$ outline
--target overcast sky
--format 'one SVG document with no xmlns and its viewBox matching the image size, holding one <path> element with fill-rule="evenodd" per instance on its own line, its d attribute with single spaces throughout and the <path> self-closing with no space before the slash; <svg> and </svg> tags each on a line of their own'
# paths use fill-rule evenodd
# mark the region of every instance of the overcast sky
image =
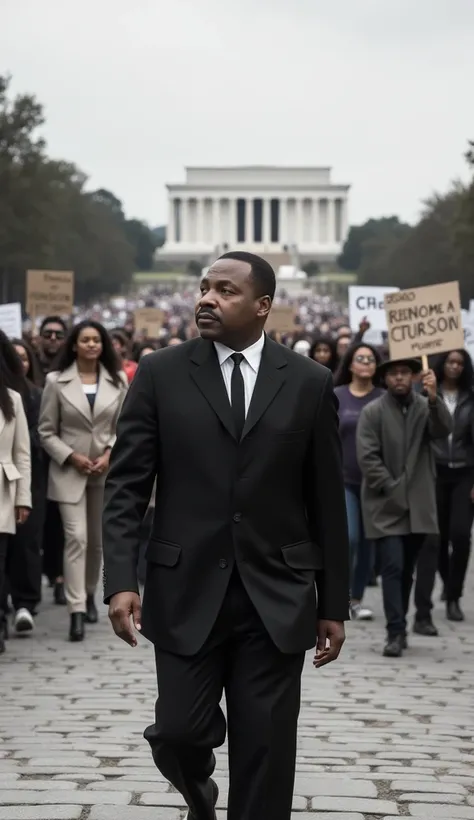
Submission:
<svg viewBox="0 0 474 820">
<path fill-rule="evenodd" d="M 183 181 L 185 165 L 268 164 L 333 166 L 333 181 L 352 184 L 350 211 L 352 224 L 394 212 L 410 222 L 418 218 L 422 200 L 434 190 L 443 191 L 455 177 L 467 177 L 463 156 L 468 138 L 474 139 L 472 80 L 474 73 L 474 0 L 136 0 L 0 0 L 0 71 L 13 74 L 15 91 L 34 92 L 46 107 L 46 135 L 51 155 L 75 161 L 90 177 L 90 186 L 109 188 L 123 201 L 127 215 L 141 217 L 153 225 L 164 223 L 167 214 L 165 183 Z"/>
</svg>

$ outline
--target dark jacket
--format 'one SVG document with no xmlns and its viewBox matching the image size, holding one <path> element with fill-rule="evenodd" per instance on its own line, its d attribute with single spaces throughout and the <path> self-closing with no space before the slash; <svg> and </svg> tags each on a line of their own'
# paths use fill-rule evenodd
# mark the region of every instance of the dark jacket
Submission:
<svg viewBox="0 0 474 820">
<path fill-rule="evenodd" d="M 362 509 L 366 536 L 371 540 L 392 535 L 404 535 L 412 533 L 434 534 L 438 532 L 437 511 L 435 493 L 435 463 L 431 445 L 432 440 L 447 438 L 452 428 L 451 417 L 442 399 L 438 396 L 435 404 L 430 404 L 426 398 L 414 392 L 410 404 L 405 408 L 388 392 L 383 396 L 365 407 L 361 414 L 357 431 L 357 455 L 363 478 L 361 492 Z"/>
<path fill-rule="evenodd" d="M 453 419 L 453 431 L 449 439 L 443 439 L 433 442 L 433 447 L 436 463 L 443 466 L 456 468 L 469 467 L 474 468 L 474 392 L 465 392 L 460 395 Z"/>
<path fill-rule="evenodd" d="M 267 338 L 241 441 L 236 439 L 231 408 L 213 343 L 199 338 L 143 357 L 126 397 L 117 430 L 105 492 L 103 531 L 105 601 L 119 591 L 137 591 L 137 566 L 140 527 L 157 477 L 154 523 L 146 555 L 148 564 L 143 606 L 142 633 L 163 650 L 190 656 L 202 648 L 218 617 L 232 573 L 235 567 L 271 638 L 283 653 L 297 653 L 315 645 L 316 617 L 346 621 L 349 601 L 349 551 L 336 401 L 328 369 L 276 343 Z"/>
</svg>

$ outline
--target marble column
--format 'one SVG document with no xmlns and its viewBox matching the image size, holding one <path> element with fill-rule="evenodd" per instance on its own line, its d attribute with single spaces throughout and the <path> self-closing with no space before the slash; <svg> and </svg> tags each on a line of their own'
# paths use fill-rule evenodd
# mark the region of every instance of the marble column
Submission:
<svg viewBox="0 0 474 820">
<path fill-rule="evenodd" d="M 204 241 L 204 201 L 201 197 L 195 198 L 196 206 L 196 235 L 195 240 L 197 244 L 202 244 Z"/>
<path fill-rule="evenodd" d="M 267 198 L 262 198 L 262 240 L 265 245 L 271 244 L 271 200 Z"/>
<path fill-rule="evenodd" d="M 220 227 L 220 199 L 215 197 L 212 201 L 212 239 L 213 245 L 221 244 Z"/>
<path fill-rule="evenodd" d="M 168 222 L 166 240 L 169 243 L 174 243 L 177 239 L 176 235 L 175 214 L 175 197 L 170 197 L 168 201 Z"/>
<path fill-rule="evenodd" d="M 303 238 L 303 200 L 299 197 L 295 199 L 295 242 L 298 247 L 301 243 Z"/>
<path fill-rule="evenodd" d="M 185 243 L 189 241 L 188 230 L 189 232 L 188 223 L 188 212 L 189 200 L 186 198 L 181 198 L 181 242 Z"/>
<path fill-rule="evenodd" d="M 320 245 L 321 241 L 320 218 L 320 212 L 319 199 L 312 199 L 311 206 L 312 210 L 311 221 L 311 241 Z"/>
<path fill-rule="evenodd" d="M 336 241 L 336 224 L 335 205 L 335 201 L 333 197 L 329 197 L 327 201 L 327 240 L 329 244 L 334 244 Z"/>
<path fill-rule="evenodd" d="M 253 198 L 246 198 L 245 217 L 245 243 L 250 244 L 254 242 L 254 236 L 253 227 L 254 223 L 253 214 Z"/>
</svg>

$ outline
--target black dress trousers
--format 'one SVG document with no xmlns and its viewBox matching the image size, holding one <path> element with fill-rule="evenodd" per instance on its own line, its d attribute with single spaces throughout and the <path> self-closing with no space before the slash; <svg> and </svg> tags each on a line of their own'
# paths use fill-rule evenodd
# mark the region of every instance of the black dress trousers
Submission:
<svg viewBox="0 0 474 820">
<path fill-rule="evenodd" d="M 161 772 L 184 797 L 191 810 L 193 820 L 214 820 L 213 787 L 211 780 L 215 765 L 213 750 L 225 743 L 226 721 L 219 705 L 224 691 L 226 696 L 230 779 L 228 806 L 228 820 L 290 820 L 294 783 L 297 730 L 304 654 L 283 654 L 273 644 L 248 596 L 236 569 L 234 569 L 222 608 L 212 633 L 203 648 L 195 656 L 181 656 L 155 649 L 159 695 L 155 709 L 155 723 L 146 729 L 144 736 L 150 744 L 155 763 Z"/>
</svg>

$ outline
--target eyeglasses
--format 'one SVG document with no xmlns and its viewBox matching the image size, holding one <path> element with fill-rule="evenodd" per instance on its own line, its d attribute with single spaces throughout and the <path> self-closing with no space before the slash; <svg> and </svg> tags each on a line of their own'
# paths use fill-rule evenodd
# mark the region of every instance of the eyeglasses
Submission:
<svg viewBox="0 0 474 820">
<path fill-rule="evenodd" d="M 354 358 L 355 362 L 359 363 L 360 364 L 376 364 L 376 360 L 374 356 L 372 355 L 356 355 Z"/>
<path fill-rule="evenodd" d="M 42 338 L 49 340 L 55 338 L 58 340 L 64 340 L 65 336 L 65 332 L 62 330 L 51 330 L 47 329 L 42 332 Z"/>
</svg>

